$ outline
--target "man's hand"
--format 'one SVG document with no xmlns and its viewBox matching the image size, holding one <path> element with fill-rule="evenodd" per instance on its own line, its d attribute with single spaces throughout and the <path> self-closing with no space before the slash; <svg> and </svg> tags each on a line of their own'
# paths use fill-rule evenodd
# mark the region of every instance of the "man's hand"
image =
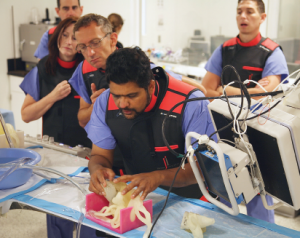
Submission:
<svg viewBox="0 0 300 238">
<path fill-rule="evenodd" d="M 71 92 L 71 87 L 67 80 L 65 80 L 60 83 L 52 90 L 51 94 L 50 94 L 53 99 L 55 102 L 60 100 L 68 96 Z"/>
<path fill-rule="evenodd" d="M 93 82 L 91 85 L 91 88 L 92 94 L 90 98 L 92 102 L 93 105 L 95 101 L 96 101 L 97 97 L 101 95 L 106 89 L 104 88 L 98 90 L 97 91 L 96 86 Z"/>
<path fill-rule="evenodd" d="M 112 169 L 103 167 L 101 166 L 102 167 L 96 170 L 91 174 L 91 178 L 89 188 L 90 191 L 95 193 L 98 194 L 106 196 L 104 195 L 106 195 L 103 188 L 107 186 L 106 182 L 106 178 L 107 179 L 111 181 L 114 179 L 115 175 L 115 174 Z"/>
<path fill-rule="evenodd" d="M 131 190 L 135 187 L 137 187 L 137 188 L 131 196 L 132 200 L 134 198 L 142 192 L 141 199 L 142 200 L 144 200 L 149 193 L 155 190 L 158 186 L 162 184 L 163 180 L 163 176 L 161 176 L 159 171 L 153 171 L 155 172 L 137 174 L 135 175 L 125 175 L 113 180 L 114 183 L 123 182 L 127 182 L 131 181 L 131 182 L 122 192 L 123 195 L 130 191 Z"/>
<path fill-rule="evenodd" d="M 257 82 L 263 87 L 265 87 L 269 85 L 270 81 L 266 76 L 265 78 L 263 78 Z M 260 86 L 258 85 L 256 85 L 255 88 L 260 88 Z"/>
<path fill-rule="evenodd" d="M 223 95 L 223 88 L 221 84 L 220 86 L 218 86 L 216 91 L 222 95 Z"/>
</svg>

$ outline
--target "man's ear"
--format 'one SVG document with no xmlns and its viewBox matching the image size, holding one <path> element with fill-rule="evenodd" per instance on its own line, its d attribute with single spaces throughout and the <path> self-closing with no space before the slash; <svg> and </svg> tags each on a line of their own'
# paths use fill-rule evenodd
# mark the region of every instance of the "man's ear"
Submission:
<svg viewBox="0 0 300 238">
<path fill-rule="evenodd" d="M 267 14 L 266 13 L 262 13 L 261 15 L 261 19 L 260 24 L 262 24 L 265 20 L 267 16 Z"/>
<path fill-rule="evenodd" d="M 79 15 L 82 15 L 83 10 L 83 6 L 80 6 L 80 10 L 81 14 Z"/>
<path fill-rule="evenodd" d="M 149 86 L 148 87 L 148 91 L 150 95 L 152 95 L 154 90 L 155 90 L 155 80 L 152 79 L 150 82 Z"/>
<path fill-rule="evenodd" d="M 56 7 L 55 10 L 58 16 L 60 17 L 60 14 L 59 16 L 60 9 Z"/>
<path fill-rule="evenodd" d="M 118 35 L 114 32 L 112 32 L 110 36 L 111 42 L 111 46 L 116 46 L 118 38 Z"/>
</svg>

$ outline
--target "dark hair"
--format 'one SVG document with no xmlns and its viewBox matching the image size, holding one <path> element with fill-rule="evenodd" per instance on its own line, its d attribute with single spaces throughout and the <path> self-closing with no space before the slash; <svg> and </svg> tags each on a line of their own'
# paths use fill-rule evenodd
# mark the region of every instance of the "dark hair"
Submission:
<svg viewBox="0 0 300 238">
<path fill-rule="evenodd" d="M 76 17 L 69 17 L 59 23 L 51 37 L 48 44 L 49 55 L 47 60 L 45 64 L 46 66 L 46 73 L 48 74 L 55 75 L 57 63 L 57 58 L 59 55 L 58 43 L 61 37 L 62 32 L 68 27 L 72 24 L 76 23 L 76 22 L 78 18 Z M 76 55 L 77 63 L 78 64 L 83 60 L 83 56 L 82 55 L 77 53 Z"/>
<path fill-rule="evenodd" d="M 100 15 L 95 14 L 91 13 L 92 14 L 88 14 L 81 17 L 79 19 L 76 23 L 74 27 L 74 33 L 80 29 L 81 27 L 85 27 L 89 26 L 92 22 L 94 22 L 99 26 L 101 27 L 103 32 L 106 33 L 111 33 L 112 31 L 112 26 L 108 19 Z"/>
<path fill-rule="evenodd" d="M 125 48 L 119 49 L 115 51 L 107 58 L 106 67 L 106 71 L 105 73 L 107 82 L 110 83 L 111 81 L 117 84 L 124 84 L 129 82 L 133 82 L 137 84 L 141 88 L 147 90 L 151 80 L 155 78 L 150 67 L 150 60 L 140 48 L 136 47 L 134 48 Z"/>
<path fill-rule="evenodd" d="M 265 5 L 263 1 L 261 0 L 238 0 L 238 4 L 243 1 L 253 1 L 257 3 L 257 7 L 260 14 L 265 13 Z"/>
<path fill-rule="evenodd" d="M 60 0 L 57 0 L 57 8 L 60 8 Z M 80 0 L 78 0 L 78 6 L 80 6 Z"/>
<path fill-rule="evenodd" d="M 117 31 L 115 30 L 121 26 L 123 26 L 124 22 L 122 18 L 119 14 L 113 13 L 109 15 L 108 18 L 108 19 L 112 25 L 113 28 L 112 31 L 115 32 Z"/>
</svg>

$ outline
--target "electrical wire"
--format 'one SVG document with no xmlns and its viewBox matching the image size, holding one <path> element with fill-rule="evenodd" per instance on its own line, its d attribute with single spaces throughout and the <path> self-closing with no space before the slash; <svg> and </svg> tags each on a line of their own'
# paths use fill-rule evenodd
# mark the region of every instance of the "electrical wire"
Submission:
<svg viewBox="0 0 300 238">
<path fill-rule="evenodd" d="M 248 90 L 242 81 L 241 82 L 240 76 L 234 67 L 230 65 L 226 65 L 223 69 L 221 77 L 221 82 L 223 89 L 224 96 L 216 97 L 200 97 L 191 99 L 187 99 L 174 105 L 168 112 L 163 121 L 162 126 L 162 134 L 163 140 L 170 152 L 178 158 L 182 158 L 180 165 L 177 170 L 168 192 L 165 202 L 162 209 L 158 215 L 155 221 L 152 226 L 148 237 L 151 237 L 151 234 L 159 218 L 163 212 L 166 206 L 173 185 L 182 165 L 186 158 L 187 154 L 183 155 L 178 153 L 170 147 L 165 135 L 165 126 L 166 122 L 173 110 L 182 104 L 194 101 L 208 100 L 213 99 L 219 99 L 226 98 L 226 100 L 228 107 L 232 120 L 229 124 L 219 129 L 210 135 L 208 139 L 211 139 L 213 135 L 222 131 L 234 124 L 234 130 L 236 134 L 238 134 L 241 140 L 244 144 L 247 151 L 253 162 L 252 156 L 241 134 L 245 134 L 247 130 L 247 126 L 246 121 L 251 120 L 262 115 L 266 113 L 277 106 L 282 100 L 285 96 L 280 99 L 271 107 L 267 110 L 259 114 L 249 118 L 248 117 L 251 105 L 251 97 L 262 96 L 275 96 L 283 92 L 283 90 L 276 91 L 282 83 L 283 84 L 289 77 L 289 76 L 280 83 L 272 92 L 268 92 L 255 94 L 249 94 Z M 237 76 L 238 80 L 228 84 L 227 86 L 224 86 L 223 77 L 225 70 L 231 68 Z M 233 83 L 238 83 L 241 91 L 241 95 L 227 96 L 225 88 Z M 229 102 L 229 98 L 236 98 L 241 96 L 241 105 L 238 112 L 236 111 L 234 115 Z M 243 119 L 239 119 L 243 109 L 244 97 L 246 97 L 247 103 L 247 113 Z M 296 78 L 298 78 L 294 84 L 294 85 L 298 86 L 300 83 L 300 70 L 295 72 L 299 72 Z M 259 104 L 250 112 L 252 112 L 261 104 L 269 98 L 263 98 Z M 245 128 L 243 132 L 240 131 L 240 127 L 245 125 Z M 254 174 L 253 164 L 250 168 L 253 174 Z M 238 124 L 242 120 L 242 125 Z M 261 85 L 255 82 L 255 83 L 261 87 Z M 192 145 L 198 142 L 196 141 Z M 263 87 L 261 88 L 266 91 Z M 294 71 L 291 75 L 295 73 Z"/>
<path fill-rule="evenodd" d="M 165 208 L 169 198 L 169 196 L 171 192 L 171 190 L 174 184 L 176 178 L 180 170 L 182 165 L 186 159 L 186 156 L 188 152 L 182 157 L 182 158 L 181 162 L 174 176 L 174 178 L 172 182 L 170 187 L 169 188 L 168 193 L 166 197 L 165 202 L 160 212 L 154 222 L 149 233 L 148 238 L 152 237 L 151 236 L 151 234 L 158 220 L 162 214 Z"/>
<path fill-rule="evenodd" d="M 158 220 L 162 214 L 166 206 L 168 200 L 175 181 L 178 174 L 183 164 L 186 159 L 186 157 L 188 153 L 187 151 L 184 156 L 183 156 L 180 164 L 175 174 L 172 182 L 170 187 L 169 188 L 168 193 L 166 197 L 165 202 L 162 209 L 161 210 L 154 222 L 149 233 L 148 238 L 152 237 L 151 236 L 151 234 Z M 193 146 L 194 144 L 198 143 L 199 140 L 195 140 L 191 145 Z"/>
</svg>

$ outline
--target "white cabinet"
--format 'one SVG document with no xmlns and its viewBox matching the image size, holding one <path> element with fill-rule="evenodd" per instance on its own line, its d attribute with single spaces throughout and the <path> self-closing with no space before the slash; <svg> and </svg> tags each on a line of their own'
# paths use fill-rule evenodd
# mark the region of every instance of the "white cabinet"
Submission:
<svg viewBox="0 0 300 238">
<path fill-rule="evenodd" d="M 24 93 L 20 88 L 19 86 L 23 80 L 23 77 L 14 76 L 10 75 L 9 78 L 10 83 L 11 103 L 11 111 L 12 111 L 14 115 L 15 125 L 17 130 L 23 130 L 25 134 L 28 134 L 32 136 L 36 136 L 38 134 L 42 134 L 42 118 L 39 119 L 35 121 L 29 122 L 31 123 L 26 123 L 22 120 L 21 113 L 21 108 L 23 104 L 25 98 L 25 94 Z"/>
</svg>

